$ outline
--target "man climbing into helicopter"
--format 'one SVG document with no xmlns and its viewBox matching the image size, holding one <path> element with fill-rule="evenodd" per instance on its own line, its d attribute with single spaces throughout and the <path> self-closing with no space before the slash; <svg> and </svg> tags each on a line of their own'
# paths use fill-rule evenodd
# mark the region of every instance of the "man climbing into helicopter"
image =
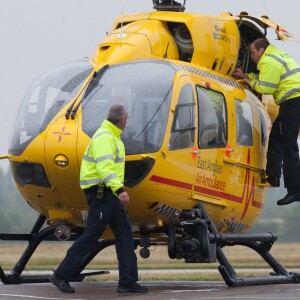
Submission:
<svg viewBox="0 0 300 300">
<path fill-rule="evenodd" d="M 280 106 L 278 116 L 274 122 L 270 134 L 268 147 L 266 172 L 267 176 L 266 181 L 273 186 L 279 187 L 280 183 L 281 169 L 283 169 L 284 184 L 287 189 L 287 195 L 282 199 L 277 201 L 277 205 L 286 205 L 296 201 L 300 201 L 300 166 L 298 141 L 298 137 L 300 125 L 300 68 L 296 61 L 283 51 L 279 50 L 262 37 L 250 43 L 250 49 L 251 59 L 256 63 L 259 74 L 252 73 L 246 74 L 240 69 L 235 69 L 234 76 L 241 79 L 254 90 L 261 94 L 268 94 L 273 95 L 275 103 Z"/>
<path fill-rule="evenodd" d="M 75 289 L 69 284 L 76 276 L 81 263 L 88 254 L 97 244 L 100 237 L 108 225 L 109 225 L 115 236 L 115 244 L 119 266 L 119 281 L 117 291 L 120 293 L 143 293 L 148 292 L 148 288 L 137 284 L 138 278 L 137 259 L 134 251 L 135 247 L 130 224 L 125 206 L 129 201 L 129 195 L 124 189 L 125 153 L 124 145 L 120 137 L 122 131 L 125 127 L 128 114 L 123 105 L 115 105 L 110 108 L 107 119 L 103 121 L 101 127 L 96 131 L 87 147 L 83 157 L 80 172 L 80 186 L 84 191 L 88 204 L 89 208 L 87 220 L 87 224 L 83 233 L 74 243 L 68 251 L 66 256 L 59 266 L 49 278 L 52 283 L 61 291 L 65 293 L 74 293 Z"/>
</svg>

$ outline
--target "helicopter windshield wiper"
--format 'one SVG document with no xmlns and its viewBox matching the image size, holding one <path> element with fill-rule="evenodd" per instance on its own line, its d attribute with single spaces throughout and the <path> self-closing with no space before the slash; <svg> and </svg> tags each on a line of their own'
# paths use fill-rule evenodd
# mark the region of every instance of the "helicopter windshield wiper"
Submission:
<svg viewBox="0 0 300 300">
<path fill-rule="evenodd" d="M 82 92 L 85 88 L 87 85 L 87 88 L 84 97 L 85 98 L 91 93 L 98 84 L 103 75 L 109 66 L 108 64 L 104 66 L 101 69 L 93 73 L 93 75 L 90 80 L 86 83 L 86 85 L 82 90 Z M 70 115 L 71 117 L 72 121 L 73 120 L 77 111 L 83 100 L 83 99 L 74 107 L 75 104 L 78 97 L 76 97 L 72 104 L 68 109 L 66 115 L 65 115 L 68 120 Z"/>
<path fill-rule="evenodd" d="M 65 116 L 68 121 L 71 112 L 78 98 L 82 93 L 85 90 L 86 86 L 90 83 L 93 78 L 92 76 L 87 82 L 75 99 L 67 110 L 66 114 L 65 115 Z"/>
</svg>

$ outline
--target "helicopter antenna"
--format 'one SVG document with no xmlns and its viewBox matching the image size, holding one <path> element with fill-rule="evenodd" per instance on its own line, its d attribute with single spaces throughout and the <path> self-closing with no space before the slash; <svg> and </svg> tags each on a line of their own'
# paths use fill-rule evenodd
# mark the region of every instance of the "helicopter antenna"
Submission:
<svg viewBox="0 0 300 300">
<path fill-rule="evenodd" d="M 153 0 L 153 8 L 157 10 L 158 11 L 174 11 L 181 12 L 185 11 L 185 6 L 186 0 L 182 3 L 172 0 Z"/>
<path fill-rule="evenodd" d="M 124 34 L 123 29 L 123 15 L 124 17 L 123 10 L 123 6 L 122 9 L 122 15 L 121 28 L 120 26 L 121 31 L 119 37 L 121 41 L 122 39 L 122 38 L 126 37 L 126 34 Z"/>
</svg>

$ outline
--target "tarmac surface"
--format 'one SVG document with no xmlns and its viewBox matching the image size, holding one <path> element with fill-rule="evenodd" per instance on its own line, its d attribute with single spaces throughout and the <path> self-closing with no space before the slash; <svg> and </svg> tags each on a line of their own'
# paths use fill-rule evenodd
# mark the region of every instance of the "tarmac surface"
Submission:
<svg viewBox="0 0 300 300">
<path fill-rule="evenodd" d="M 72 286 L 76 289 L 76 293 L 72 294 L 65 294 L 58 291 L 56 287 L 49 283 L 26 284 L 8 285 L 0 284 L 0 300 L 12 300 L 17 299 L 24 300 L 29 299 L 33 300 L 37 299 L 60 300 L 58 299 L 71 300 L 69 299 L 78 300 L 103 299 L 107 300 L 125 298 L 123 299 L 138 300 L 142 299 L 149 300 L 178 300 L 185 299 L 189 300 L 200 299 L 300 299 L 300 284 L 276 284 L 270 285 L 248 286 L 231 288 L 227 287 L 225 283 L 220 281 L 204 281 L 198 282 L 192 281 L 146 281 L 141 283 L 149 288 L 149 292 L 145 294 L 120 294 L 116 292 L 117 282 L 113 281 L 103 282 L 91 282 L 85 281 L 80 283 L 72 283 Z"/>
</svg>

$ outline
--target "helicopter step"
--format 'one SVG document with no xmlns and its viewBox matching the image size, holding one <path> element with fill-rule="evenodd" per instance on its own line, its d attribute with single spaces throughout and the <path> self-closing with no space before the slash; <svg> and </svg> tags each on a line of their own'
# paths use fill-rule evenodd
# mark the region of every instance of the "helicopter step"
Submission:
<svg viewBox="0 0 300 300">
<path fill-rule="evenodd" d="M 235 287 L 253 285 L 293 283 L 300 283 L 300 273 L 290 273 L 271 255 L 270 250 L 277 238 L 273 233 L 255 233 L 251 234 L 237 233 L 227 233 L 221 234 L 219 233 L 203 205 L 199 204 L 195 209 L 187 210 L 183 210 L 180 216 L 180 220 L 175 222 L 170 226 L 168 234 L 169 238 L 168 251 L 170 258 L 184 258 L 187 263 L 209 263 L 217 260 L 220 264 L 218 269 L 228 287 Z M 230 263 L 222 249 L 224 246 L 234 246 L 236 245 L 245 246 L 255 251 L 267 262 L 274 272 L 268 276 L 246 277 L 239 277 Z M 181 238 L 178 238 L 178 233 L 181 233 Z"/>
</svg>

